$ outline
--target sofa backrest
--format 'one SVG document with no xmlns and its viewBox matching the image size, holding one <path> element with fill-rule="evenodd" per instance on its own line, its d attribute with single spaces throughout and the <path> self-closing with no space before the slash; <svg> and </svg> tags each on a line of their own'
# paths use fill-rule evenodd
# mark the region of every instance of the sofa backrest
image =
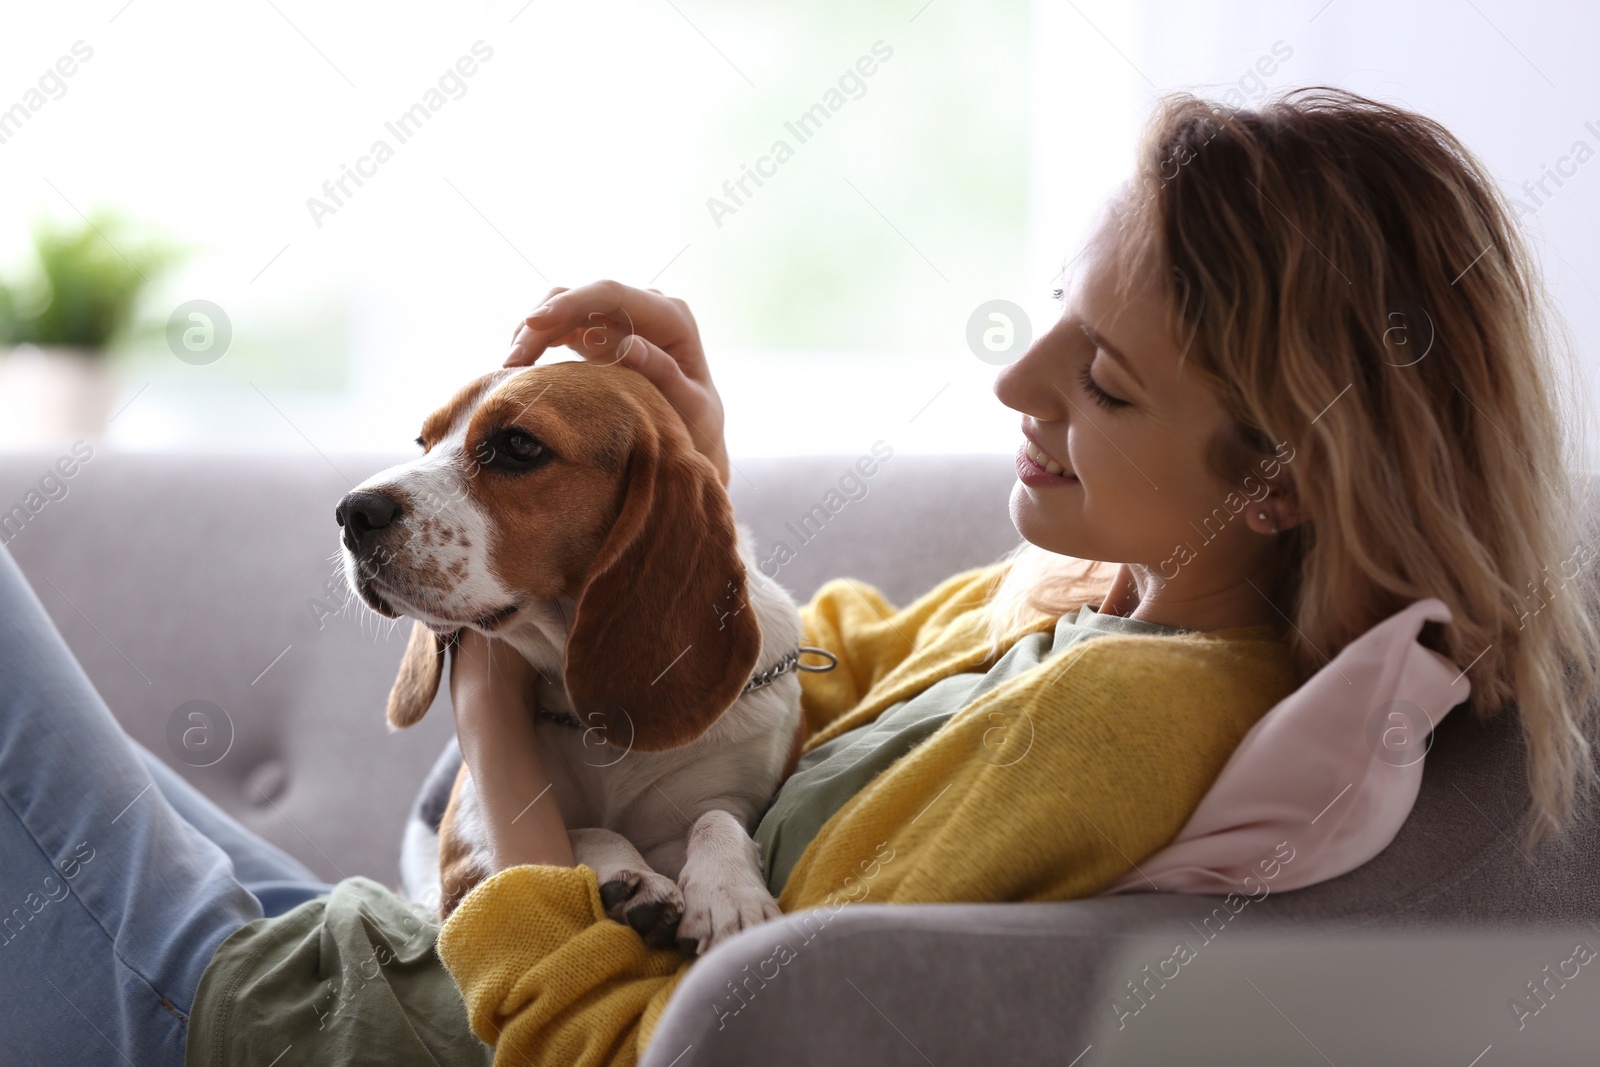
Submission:
<svg viewBox="0 0 1600 1067">
<path fill-rule="evenodd" d="M 454 730 L 445 695 L 419 725 L 394 735 L 384 728 L 383 706 L 409 631 L 349 602 L 337 573 L 334 506 L 353 485 L 405 456 L 119 455 L 97 445 L 91 458 L 57 466 L 65 453 L 0 454 L 0 523 L 13 512 L 3 538 L 87 673 L 127 731 L 247 826 L 303 860 L 324 879 L 360 874 L 394 884 L 404 817 L 426 773 Z M 848 573 L 875 584 L 901 604 L 958 570 L 990 562 L 1018 541 L 1005 508 L 1013 470 L 1009 456 L 892 456 L 888 459 L 841 456 L 737 460 L 731 491 L 739 521 L 749 527 L 767 570 L 803 601 L 826 578 Z M 170 738 L 193 723 L 181 709 L 195 700 L 213 704 L 219 737 L 231 726 L 231 742 L 198 756 Z"/>
<path fill-rule="evenodd" d="M 406 811 L 454 727 L 443 693 L 420 725 L 395 735 L 386 732 L 382 708 L 409 631 L 346 601 L 337 570 L 336 502 L 352 485 L 397 460 L 396 456 L 177 456 L 112 453 L 99 449 L 69 477 L 40 485 L 60 457 L 46 453 L 0 455 L 0 509 L 38 507 L 7 530 L 8 547 L 109 706 L 130 733 L 247 826 L 292 853 L 328 880 L 359 873 L 394 885 Z M 1382 855 L 1341 878 L 1249 905 L 1262 924 L 1313 918 L 1414 922 L 1480 918 L 1593 919 L 1600 908 L 1600 822 L 1591 815 L 1570 839 L 1532 852 L 1521 847 L 1519 819 L 1528 805 L 1522 743 L 1514 714 L 1486 723 L 1459 708 L 1436 731 L 1413 816 Z M 826 578 L 847 574 L 876 585 L 901 605 L 952 573 L 990 562 L 1018 542 L 1005 506 L 1014 477 L 1009 456 L 894 456 L 865 476 L 856 456 L 736 460 L 731 489 L 739 521 L 748 526 L 767 569 L 802 601 Z M 191 700 L 218 706 L 233 735 L 224 755 L 206 767 L 169 736 Z M 1093 902 L 1107 924 L 1188 904 L 1134 896 Z"/>
</svg>

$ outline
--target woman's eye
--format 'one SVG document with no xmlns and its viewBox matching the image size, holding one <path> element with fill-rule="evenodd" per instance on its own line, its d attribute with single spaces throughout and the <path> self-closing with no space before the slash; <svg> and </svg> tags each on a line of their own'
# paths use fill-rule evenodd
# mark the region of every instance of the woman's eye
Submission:
<svg viewBox="0 0 1600 1067">
<path fill-rule="evenodd" d="M 1094 381 L 1091 374 L 1092 361 L 1084 363 L 1079 376 L 1082 384 L 1092 400 L 1107 410 L 1113 410 L 1128 406 L 1131 402 L 1120 399 L 1108 393 L 1099 387 Z"/>
</svg>

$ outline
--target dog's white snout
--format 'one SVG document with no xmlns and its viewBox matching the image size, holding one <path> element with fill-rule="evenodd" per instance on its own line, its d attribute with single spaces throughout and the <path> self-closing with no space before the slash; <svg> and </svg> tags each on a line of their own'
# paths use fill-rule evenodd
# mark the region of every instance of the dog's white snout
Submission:
<svg viewBox="0 0 1600 1067">
<path fill-rule="evenodd" d="M 472 499 L 461 469 L 461 441 L 454 433 L 422 457 L 376 473 L 351 492 L 339 506 L 346 570 L 352 585 L 373 610 L 409 616 L 437 629 L 455 629 L 484 617 L 501 614 L 516 599 L 494 578 L 487 563 L 492 542 L 488 519 Z"/>
</svg>

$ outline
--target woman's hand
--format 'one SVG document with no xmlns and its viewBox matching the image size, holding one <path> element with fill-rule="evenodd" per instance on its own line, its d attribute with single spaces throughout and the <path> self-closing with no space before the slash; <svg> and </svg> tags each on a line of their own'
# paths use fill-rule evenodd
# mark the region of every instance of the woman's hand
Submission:
<svg viewBox="0 0 1600 1067">
<path fill-rule="evenodd" d="M 538 673 L 515 648 L 465 628 L 452 649 L 449 682 L 460 747 L 484 812 L 494 871 L 523 864 L 575 865 L 569 838 L 555 799 L 547 793 L 551 784 L 538 753 L 532 709 L 532 689 Z"/>
<path fill-rule="evenodd" d="M 549 347 L 568 346 L 591 362 L 623 365 L 642 373 L 679 412 L 697 448 L 712 461 L 726 486 L 731 476 L 724 439 L 724 408 L 712 381 L 695 321 L 684 300 L 663 296 L 657 289 L 640 290 L 611 281 L 600 281 L 574 289 L 555 287 L 517 329 L 505 367 L 532 365 Z"/>
</svg>

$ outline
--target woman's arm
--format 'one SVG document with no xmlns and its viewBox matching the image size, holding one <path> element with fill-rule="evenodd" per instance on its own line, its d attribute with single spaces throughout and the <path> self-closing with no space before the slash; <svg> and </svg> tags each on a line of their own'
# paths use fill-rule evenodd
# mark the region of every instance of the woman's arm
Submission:
<svg viewBox="0 0 1600 1067">
<path fill-rule="evenodd" d="M 524 865 L 503 869 L 469 893 L 439 931 L 436 951 L 461 991 L 474 1034 L 495 1047 L 495 1065 L 558 1063 L 575 1067 L 634 1064 L 641 1056 L 656 1022 L 692 960 L 675 949 L 650 948 L 633 928 L 606 918 L 594 871 L 586 866 Z"/>
<path fill-rule="evenodd" d="M 575 865 L 565 825 L 548 789 L 550 781 L 540 758 L 528 698 L 536 673 L 513 648 L 466 630 L 452 653 L 450 684 L 461 748 L 485 812 L 495 873 L 467 895 L 439 932 L 438 953 L 462 992 L 475 1034 L 496 1047 L 496 1063 L 631 1064 L 640 1056 L 649 1032 L 690 961 L 673 949 L 650 949 L 632 928 L 606 918 L 594 870 Z"/>
<path fill-rule="evenodd" d="M 573 867 L 574 858 L 559 808 L 546 794 L 551 784 L 538 752 L 533 717 L 529 714 L 530 692 L 537 672 L 517 651 L 472 630 L 462 630 L 452 652 L 450 686 L 460 747 L 485 814 L 494 872 L 527 863 Z"/>
</svg>

